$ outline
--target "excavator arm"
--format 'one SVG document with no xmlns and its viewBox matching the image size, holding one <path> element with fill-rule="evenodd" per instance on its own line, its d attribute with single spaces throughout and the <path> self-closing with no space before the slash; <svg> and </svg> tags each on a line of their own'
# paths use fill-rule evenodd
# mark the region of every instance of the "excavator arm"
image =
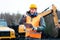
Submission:
<svg viewBox="0 0 60 40">
<path fill-rule="evenodd" d="M 53 5 L 52 6 L 53 13 L 51 14 L 53 14 L 53 18 L 56 26 L 57 24 L 58 26 L 58 22 L 57 11 L 56 7 Z"/>
<path fill-rule="evenodd" d="M 41 13 L 39 13 L 39 17 L 40 15 L 42 17 L 47 15 L 51 13 L 52 11 L 53 10 L 49 10 Z"/>
<path fill-rule="evenodd" d="M 51 13 L 52 13 L 55 25 L 58 25 L 58 22 L 57 11 L 56 7 L 53 5 L 52 4 L 52 9 L 45 11 L 41 13 L 38 13 L 40 14 L 38 15 L 42 17 L 47 15 Z"/>
</svg>

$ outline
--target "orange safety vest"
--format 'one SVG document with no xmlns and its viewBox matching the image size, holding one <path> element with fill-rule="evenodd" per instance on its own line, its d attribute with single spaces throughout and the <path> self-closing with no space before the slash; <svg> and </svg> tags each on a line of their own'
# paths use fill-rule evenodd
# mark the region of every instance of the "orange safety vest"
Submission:
<svg viewBox="0 0 60 40">
<path fill-rule="evenodd" d="M 31 18 L 31 17 L 27 15 L 26 18 L 26 23 L 31 24 L 35 27 L 37 27 L 41 24 L 39 24 L 41 16 L 39 15 L 35 16 L 37 17 Z"/>
<path fill-rule="evenodd" d="M 26 18 L 26 23 L 31 24 L 35 27 L 39 27 L 39 24 L 41 16 L 39 15 L 35 16 L 37 17 L 31 18 L 31 17 L 27 15 Z M 41 33 L 34 33 L 32 30 L 31 32 L 27 32 L 26 35 L 27 36 L 29 36 L 33 38 L 41 38 Z"/>
</svg>

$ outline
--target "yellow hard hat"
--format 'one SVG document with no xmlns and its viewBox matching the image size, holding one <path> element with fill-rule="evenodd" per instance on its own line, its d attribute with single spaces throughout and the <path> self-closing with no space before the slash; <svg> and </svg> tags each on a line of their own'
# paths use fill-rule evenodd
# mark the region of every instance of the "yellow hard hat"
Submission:
<svg viewBox="0 0 60 40">
<path fill-rule="evenodd" d="M 30 8 L 37 8 L 36 4 L 32 4 L 31 3 Z"/>
</svg>

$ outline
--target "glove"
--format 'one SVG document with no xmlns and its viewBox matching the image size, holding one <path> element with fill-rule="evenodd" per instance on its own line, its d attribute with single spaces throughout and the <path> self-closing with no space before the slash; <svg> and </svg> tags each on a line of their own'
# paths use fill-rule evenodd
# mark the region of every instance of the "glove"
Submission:
<svg viewBox="0 0 60 40">
<path fill-rule="evenodd" d="M 37 32 L 41 32 L 43 31 L 39 28 L 37 28 Z"/>
<path fill-rule="evenodd" d="M 44 27 L 41 27 L 41 26 L 37 28 L 37 32 L 42 32 L 44 29 Z"/>
</svg>

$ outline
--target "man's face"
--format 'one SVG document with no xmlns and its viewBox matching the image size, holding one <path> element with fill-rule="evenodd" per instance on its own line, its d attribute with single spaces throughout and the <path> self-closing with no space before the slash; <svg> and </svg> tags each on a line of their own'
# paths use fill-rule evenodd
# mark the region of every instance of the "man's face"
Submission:
<svg viewBox="0 0 60 40">
<path fill-rule="evenodd" d="M 33 13 L 37 12 L 37 9 L 32 8 L 31 7 L 30 12 Z"/>
</svg>

